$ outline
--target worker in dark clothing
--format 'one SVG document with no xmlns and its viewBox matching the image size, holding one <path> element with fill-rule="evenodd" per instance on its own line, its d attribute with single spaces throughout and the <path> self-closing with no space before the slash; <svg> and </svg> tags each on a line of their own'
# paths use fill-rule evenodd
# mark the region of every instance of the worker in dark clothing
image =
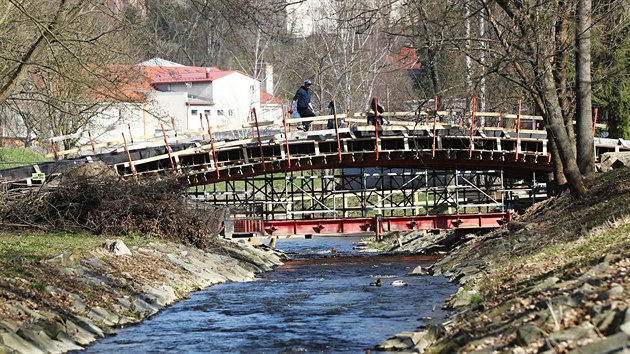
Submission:
<svg viewBox="0 0 630 354">
<path fill-rule="evenodd" d="M 382 126 L 383 122 L 382 112 L 383 114 L 384 110 L 384 107 L 379 104 L 377 98 L 373 97 L 370 102 L 369 109 L 367 113 L 367 124 L 370 125 L 375 125 L 375 116 L 379 115 L 378 116 L 378 126 Z"/>
<path fill-rule="evenodd" d="M 335 101 L 331 100 L 328 105 L 329 115 L 335 115 L 336 113 L 335 105 Z M 333 118 L 329 119 L 328 118 L 327 127 L 329 129 L 335 129 L 335 121 Z M 341 128 L 341 118 L 337 118 L 337 128 Z"/>
<path fill-rule="evenodd" d="M 297 110 L 301 118 L 313 117 L 317 115 L 313 112 L 313 108 L 311 104 L 311 97 L 310 88 L 312 84 L 311 80 L 306 79 L 304 85 L 299 88 L 294 96 L 293 100 L 297 101 Z M 311 121 L 305 121 L 297 128 L 308 132 L 310 125 Z"/>
</svg>

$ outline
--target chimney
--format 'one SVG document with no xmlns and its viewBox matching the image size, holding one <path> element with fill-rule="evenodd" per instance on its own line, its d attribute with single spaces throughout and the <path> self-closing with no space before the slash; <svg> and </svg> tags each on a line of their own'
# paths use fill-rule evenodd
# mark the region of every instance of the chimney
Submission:
<svg viewBox="0 0 630 354">
<path fill-rule="evenodd" d="M 206 67 L 205 70 L 205 75 L 206 79 L 209 79 L 210 75 L 211 69 L 210 67 Z"/>
<path fill-rule="evenodd" d="M 265 66 L 264 90 L 268 93 L 272 95 L 274 95 L 274 91 L 273 72 L 273 66 L 270 64 L 266 63 Z"/>
</svg>

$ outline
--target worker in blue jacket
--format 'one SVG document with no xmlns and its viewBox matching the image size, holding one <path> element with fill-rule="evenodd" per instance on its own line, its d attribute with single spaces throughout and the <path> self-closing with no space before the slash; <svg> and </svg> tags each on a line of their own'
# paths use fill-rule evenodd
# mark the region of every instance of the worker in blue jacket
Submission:
<svg viewBox="0 0 630 354">
<path fill-rule="evenodd" d="M 312 84 L 311 80 L 307 79 L 304 83 L 304 85 L 299 88 L 294 96 L 293 100 L 297 102 L 297 110 L 301 118 L 314 117 L 316 115 L 311 104 L 311 95 L 310 88 Z M 297 127 L 297 128 L 308 132 L 310 125 L 311 121 L 308 121 Z"/>
</svg>

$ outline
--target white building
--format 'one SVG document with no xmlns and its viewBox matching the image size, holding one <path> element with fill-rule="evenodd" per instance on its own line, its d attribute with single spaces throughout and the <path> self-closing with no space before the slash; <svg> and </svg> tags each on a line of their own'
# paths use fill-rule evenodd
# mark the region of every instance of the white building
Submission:
<svg viewBox="0 0 630 354">
<path fill-rule="evenodd" d="M 161 125 L 166 130 L 186 131 L 207 128 L 208 124 L 212 127 L 241 124 L 252 120 L 251 111 L 255 108 L 259 121 L 278 119 L 282 118 L 282 108 L 279 100 L 263 91 L 259 80 L 239 71 L 231 70 L 221 70 L 215 67 L 190 67 L 161 59 L 155 58 L 137 65 L 134 69 L 141 73 L 138 80 L 146 80 L 137 84 L 137 90 L 142 90 L 146 98 L 146 102 L 128 102 L 104 112 L 98 120 L 95 128 L 104 132 L 98 135 L 97 141 L 120 140 L 122 132 L 138 137 L 150 136 L 161 131 Z M 265 101 L 261 106 L 261 96 Z"/>
<path fill-rule="evenodd" d="M 376 18 L 380 15 L 388 16 L 393 23 L 399 20 L 402 12 L 403 1 L 399 0 L 361 0 L 350 2 L 344 2 L 329 0 L 304 0 L 302 1 L 287 1 L 286 12 L 286 29 L 288 33 L 297 38 L 302 38 L 310 36 L 318 32 L 325 32 L 332 31 L 340 25 L 340 10 L 345 11 L 342 22 L 351 19 L 358 19 L 358 23 L 370 18 Z"/>
</svg>

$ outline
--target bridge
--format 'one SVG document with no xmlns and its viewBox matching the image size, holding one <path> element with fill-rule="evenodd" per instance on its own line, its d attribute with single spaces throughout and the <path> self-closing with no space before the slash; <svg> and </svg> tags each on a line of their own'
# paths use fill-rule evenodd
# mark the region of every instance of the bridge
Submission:
<svg viewBox="0 0 630 354">
<path fill-rule="evenodd" d="M 218 127 L 208 126 L 186 132 L 164 129 L 153 137 L 132 137 L 122 134 L 122 141 L 99 144 L 89 141 L 76 148 L 50 152 L 57 162 L 1 171 L 6 184 L 37 185 L 32 176 L 52 178 L 71 166 L 99 160 L 111 165 L 122 177 L 139 179 L 163 174 L 173 174 L 191 187 L 190 197 L 203 202 L 229 206 L 230 212 L 225 221 L 227 235 L 268 235 L 377 233 L 412 230 L 467 229 L 494 228 L 510 220 L 514 209 L 520 209 L 546 197 L 547 174 L 552 172 L 552 163 L 546 134 L 539 116 L 490 112 L 472 112 L 442 111 L 429 114 L 422 112 L 386 112 L 383 126 L 367 125 L 365 113 L 335 115 L 259 122 L 253 110 L 250 123 Z M 617 139 L 594 138 L 596 154 L 613 151 L 630 151 L 630 142 Z M 306 132 L 295 129 L 295 125 L 308 120 L 313 130 Z M 52 142 L 78 138 L 74 135 L 54 138 Z"/>
</svg>

